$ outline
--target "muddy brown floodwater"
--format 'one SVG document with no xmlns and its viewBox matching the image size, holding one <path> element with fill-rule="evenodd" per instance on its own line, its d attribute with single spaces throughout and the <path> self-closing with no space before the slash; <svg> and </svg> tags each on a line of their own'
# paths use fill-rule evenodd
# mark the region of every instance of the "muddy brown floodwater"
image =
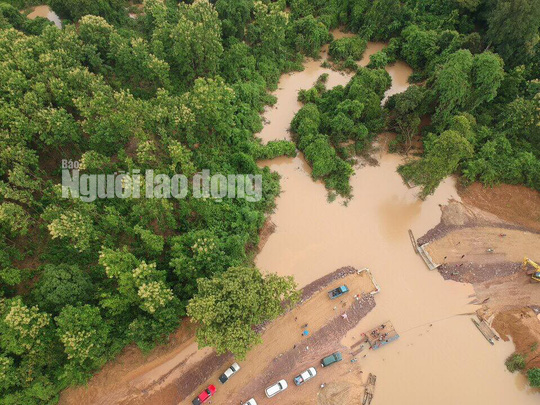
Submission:
<svg viewBox="0 0 540 405">
<path fill-rule="evenodd" d="M 411 246 L 407 230 L 412 229 L 416 236 L 421 236 L 440 221 L 440 204 L 446 204 L 450 198 L 459 200 L 454 179 L 446 179 L 433 195 L 421 202 L 416 196 L 418 190 L 407 188 L 396 171 L 402 157 L 385 153 L 384 143 L 376 155 L 381 165 L 358 168 L 352 180 L 354 198 L 345 206 L 338 201 L 328 203 L 324 184 L 311 180 L 310 169 L 302 156 L 258 162 L 281 174 L 282 193 L 277 201 L 277 208 L 271 219 L 276 228 L 255 260 L 261 270 L 294 276 L 301 287 L 342 266 L 369 267 L 383 290 L 376 298 L 377 305 L 341 342 L 349 346 L 359 339 L 360 333 L 390 319 L 401 336 L 398 341 L 360 359 L 363 371 L 377 374 L 377 386 L 373 404 L 524 404 L 538 404 L 540 395 L 527 387 L 524 376 L 511 374 L 504 368 L 504 359 L 514 351 L 513 343 L 499 341 L 492 347 L 475 328 L 468 315 L 479 308 L 469 303 L 474 300 L 474 291 L 471 285 L 444 280 L 437 272 L 430 272 Z M 287 128 L 300 105 L 296 100 L 299 88 L 310 88 L 321 73 L 329 73 L 328 87 L 346 83 L 352 76 L 320 67 L 321 60 L 306 62 L 304 71 L 284 75 L 275 94 L 278 98 L 276 106 L 266 111 L 265 116 L 270 122 L 259 135 L 265 141 L 290 138 Z M 411 72 L 407 65 L 400 63 L 387 68 L 397 85 L 388 91 L 393 94 L 407 89 L 406 79 Z M 385 44 L 370 43 L 366 55 L 378 50 Z M 285 396 L 278 402 L 288 404 Z M 368 63 L 365 56 L 360 65 Z M 387 138 L 383 136 L 379 140 L 382 144 Z"/>
<path fill-rule="evenodd" d="M 58 28 L 62 28 L 62 23 L 58 15 L 53 11 L 52 11 L 48 5 L 40 5 L 35 7 L 34 7 L 32 11 L 28 14 L 28 18 L 33 20 L 37 17 L 42 17 L 47 19 L 55 24 Z"/>
</svg>

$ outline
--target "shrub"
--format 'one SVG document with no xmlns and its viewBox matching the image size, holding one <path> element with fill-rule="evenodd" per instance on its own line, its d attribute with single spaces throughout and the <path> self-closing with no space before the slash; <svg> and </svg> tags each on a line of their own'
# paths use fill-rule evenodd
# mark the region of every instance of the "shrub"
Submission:
<svg viewBox="0 0 540 405">
<path fill-rule="evenodd" d="M 533 387 L 540 387 L 540 368 L 535 368 L 528 370 L 527 374 L 529 381 L 530 385 Z"/>
<path fill-rule="evenodd" d="M 522 370 L 525 368 L 526 362 L 524 356 L 520 354 L 516 353 L 515 353 L 509 357 L 508 358 L 505 362 L 505 364 L 508 370 L 513 373 L 513 372 Z"/>
<path fill-rule="evenodd" d="M 355 36 L 356 37 L 350 37 L 342 38 L 332 41 L 329 48 L 329 54 L 333 59 L 342 60 L 344 61 L 351 57 L 354 60 L 360 60 L 367 46 L 367 41 L 359 37 Z"/>
</svg>

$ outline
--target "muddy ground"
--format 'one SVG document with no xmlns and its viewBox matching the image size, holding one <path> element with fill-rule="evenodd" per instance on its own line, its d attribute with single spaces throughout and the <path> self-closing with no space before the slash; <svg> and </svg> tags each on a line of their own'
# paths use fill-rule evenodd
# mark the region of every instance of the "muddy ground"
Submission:
<svg viewBox="0 0 540 405">
<path fill-rule="evenodd" d="M 532 230 L 540 231 L 540 194 L 536 191 L 523 186 L 502 184 L 491 188 L 487 188 L 478 183 L 475 183 L 466 188 L 461 187 L 458 191 L 464 203 L 494 214 L 501 219 L 510 223 L 516 224 Z"/>
<path fill-rule="evenodd" d="M 356 404 L 363 393 L 361 362 L 349 362 L 362 351 L 360 345 L 354 343 L 352 349 L 341 345 L 340 341 L 369 312 L 376 306 L 372 295 L 378 291 L 368 272 L 361 272 L 351 267 L 343 267 L 308 285 L 302 291 L 302 297 L 298 306 L 271 323 L 262 327 L 262 344 L 255 347 L 248 355 L 245 362 L 239 361 L 243 370 L 224 385 L 219 384 L 218 377 L 233 360 L 231 355 L 218 356 L 211 348 L 199 350 L 193 336 L 194 327 L 187 322 L 182 336 L 172 336 L 176 349 L 166 345 L 146 359 L 136 348 L 128 348 L 115 362 L 108 365 L 90 381 L 87 387 L 70 388 L 63 393 L 60 403 L 69 404 L 190 404 L 192 399 L 209 384 L 215 384 L 219 389 L 212 402 L 223 404 L 237 404 L 254 396 L 260 404 L 268 403 L 263 392 L 265 388 L 280 379 L 285 378 L 292 386 L 278 398 L 282 404 L 309 404 L 315 396 L 325 405 L 332 398 L 339 398 Z M 317 367 L 319 373 L 315 379 L 301 387 L 293 387 L 292 378 L 312 365 Z M 342 351 L 344 359 L 341 363 L 324 370 L 317 366 L 320 359 L 337 350 Z M 326 291 L 345 283 L 351 291 L 340 299 L 330 300 Z M 307 337 L 301 335 L 304 329 L 310 331 Z M 324 382 L 325 388 L 319 387 Z"/>
<path fill-rule="evenodd" d="M 521 353 L 526 358 L 526 368 L 540 367 L 540 322 L 537 314 L 533 309 L 525 307 L 499 312 L 495 317 L 493 324 L 494 328 L 499 332 L 502 339 L 507 340 L 512 339 L 516 346 L 516 352 Z"/>
<path fill-rule="evenodd" d="M 237 404 L 254 396 L 259 404 L 272 403 L 264 394 L 265 388 L 281 379 L 286 379 L 291 387 L 279 396 L 279 404 L 302 404 L 305 398 L 315 398 L 322 382 L 328 383 L 341 378 L 351 370 L 360 371 L 360 362 L 350 363 L 352 356 L 348 354 L 348 349 L 340 344 L 340 340 L 376 305 L 371 293 L 377 290 L 367 272 L 357 274 L 357 270 L 351 267 L 344 267 L 304 287 L 301 302 L 297 307 L 265 327 L 262 334 L 263 343 L 250 351 L 245 361 L 239 361 L 242 371 L 224 385 L 220 384 L 217 379 L 227 365 L 206 375 L 206 380 L 192 391 L 181 391 L 173 398 L 163 392 L 157 392 L 155 397 L 150 397 L 143 403 L 154 403 L 167 404 L 172 403 L 189 404 L 194 394 L 200 391 L 207 385 L 213 383 L 219 388 L 213 401 L 222 404 Z M 315 379 L 298 388 L 292 386 L 292 378 L 311 366 L 317 367 L 319 373 Z M 326 370 L 318 367 L 320 359 L 337 350 L 343 351 L 344 359 L 342 363 Z M 346 284 L 351 289 L 349 293 L 335 300 L 329 300 L 326 291 L 342 284 Z M 308 337 L 302 336 L 303 329 L 309 331 Z M 341 316 L 347 314 L 346 320 Z"/>
<path fill-rule="evenodd" d="M 540 321 L 538 317 L 540 301 L 540 283 L 533 283 L 522 267 L 523 258 L 528 257 L 540 264 L 540 193 L 520 186 L 512 186 L 504 185 L 493 188 L 485 188 L 478 184 L 473 184 L 470 188 L 460 190 L 461 202 L 451 200 L 447 206 L 441 206 L 441 222 L 417 241 L 421 244 L 427 244 L 426 249 L 435 263 L 439 264 L 438 271 L 446 279 L 470 283 L 474 286 L 476 296 L 474 302 L 483 306 L 478 314 L 491 322 L 494 328 L 504 340 L 512 339 L 516 347 L 516 351 L 523 354 L 528 360 L 527 368 L 540 366 Z"/>
</svg>

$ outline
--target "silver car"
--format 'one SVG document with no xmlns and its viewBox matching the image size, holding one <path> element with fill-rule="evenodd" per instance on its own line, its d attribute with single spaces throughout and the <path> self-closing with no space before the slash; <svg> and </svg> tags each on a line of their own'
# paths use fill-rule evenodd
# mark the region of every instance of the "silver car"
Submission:
<svg viewBox="0 0 540 405">
<path fill-rule="evenodd" d="M 240 367 L 237 363 L 233 363 L 219 378 L 219 381 L 223 384 L 228 381 L 228 380 L 231 376 L 235 374 L 239 371 Z"/>
<path fill-rule="evenodd" d="M 287 382 L 284 380 L 280 380 L 275 384 L 267 388 L 265 392 L 267 397 L 270 398 L 274 396 L 288 388 Z"/>
</svg>

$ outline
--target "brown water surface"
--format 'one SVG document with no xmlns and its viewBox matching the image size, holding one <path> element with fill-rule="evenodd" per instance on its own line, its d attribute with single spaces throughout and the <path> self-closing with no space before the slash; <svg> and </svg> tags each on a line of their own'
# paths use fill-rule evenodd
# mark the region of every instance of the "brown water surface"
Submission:
<svg viewBox="0 0 540 405">
<path fill-rule="evenodd" d="M 373 404 L 538 404 L 540 396 L 526 386 L 524 376 L 511 374 L 504 369 L 504 360 L 514 350 L 511 343 L 498 342 L 491 347 L 470 321 L 470 314 L 478 308 L 472 305 L 474 290 L 470 285 L 443 280 L 437 272 L 430 272 L 411 246 L 407 230 L 411 228 L 418 237 L 440 222 L 440 205 L 452 198 L 459 200 L 453 177 L 445 180 L 433 195 L 422 201 L 416 199 L 418 190 L 407 188 L 396 171 L 402 157 L 385 153 L 383 145 L 378 155 L 380 165 L 358 168 L 351 181 L 354 197 L 346 206 L 339 202 L 328 203 L 324 184 L 311 180 L 310 169 L 302 155 L 259 162 L 282 175 L 281 183 L 283 191 L 277 201 L 277 208 L 271 219 L 277 227 L 255 260 L 260 269 L 286 275 L 294 275 L 299 285 L 303 286 L 342 266 L 369 267 L 383 290 L 376 298 L 377 306 L 341 343 L 349 346 L 359 339 L 362 332 L 388 320 L 392 321 L 401 336 L 397 342 L 359 358 L 364 371 L 377 374 L 377 388 Z M 276 139 L 289 139 L 288 128 L 292 118 L 301 105 L 296 100 L 297 91 L 302 88 L 309 88 L 321 73 L 329 73 L 328 87 L 346 83 L 351 76 L 320 67 L 320 62 L 307 62 L 305 71 L 283 76 L 275 93 L 278 98 L 276 106 L 264 113 L 269 122 L 259 136 L 266 142 Z M 393 94 L 406 89 L 410 68 L 401 62 L 387 68 L 395 83 L 386 94 Z M 371 50 L 380 48 L 380 44 L 370 44 Z"/>
<path fill-rule="evenodd" d="M 62 28 L 62 24 L 60 19 L 58 15 L 53 11 L 52 11 L 48 5 L 41 5 L 34 7 L 32 12 L 28 14 L 28 18 L 33 20 L 37 17 L 42 17 L 47 19 L 55 24 L 58 28 Z"/>
</svg>

